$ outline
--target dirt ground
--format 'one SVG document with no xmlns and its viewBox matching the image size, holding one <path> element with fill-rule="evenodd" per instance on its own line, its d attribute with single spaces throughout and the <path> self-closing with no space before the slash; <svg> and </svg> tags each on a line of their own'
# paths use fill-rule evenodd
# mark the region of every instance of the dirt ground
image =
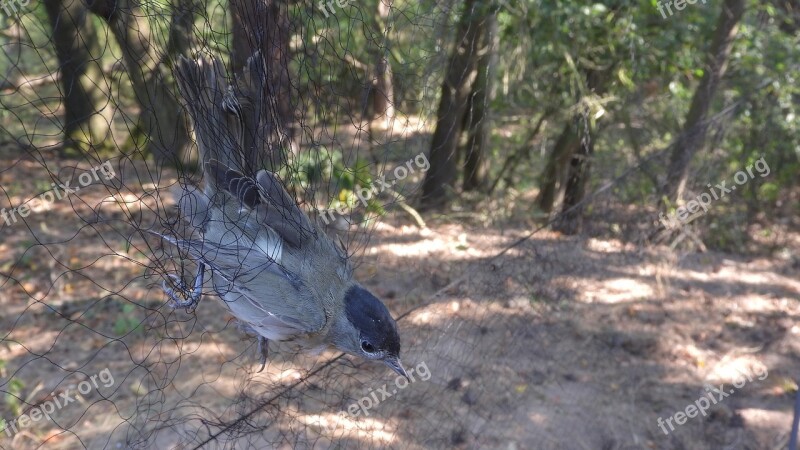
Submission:
<svg viewBox="0 0 800 450">
<path fill-rule="evenodd" d="M 400 323 L 405 365 L 416 369 L 416 380 L 402 388 L 386 368 L 327 351 L 319 355 L 295 355 L 288 344 L 274 345 L 266 371 L 260 373 L 254 346 L 221 302 L 207 295 L 193 314 L 167 307 L 156 257 L 166 260 L 157 239 L 144 240 L 122 224 L 126 216 L 145 217 L 157 199 L 153 186 L 122 183 L 122 189 L 92 185 L 11 225 L 0 222 L 0 397 L 0 416 L 8 422 L 76 389 L 107 367 L 115 381 L 97 386 L 43 419 L 0 436 L 1 448 L 335 448 L 592 449 L 785 449 L 791 424 L 795 380 L 800 370 L 800 234 L 782 231 L 780 247 L 749 256 L 712 252 L 679 252 L 665 246 L 645 247 L 609 237 L 568 237 L 544 230 L 501 254 L 504 249 L 536 228 L 533 223 L 519 220 L 488 228 L 469 220 L 433 217 L 422 230 L 402 211 L 391 213 L 369 230 L 369 239 L 358 237 L 358 278 L 386 302 Z M 45 189 L 33 182 L 43 177 L 40 163 L 8 159 L 0 179 L 13 204 Z M 712 394 L 716 403 L 680 426 L 675 415 Z M 721 385 L 729 394 L 722 399 L 708 391 Z M 676 427 L 659 427 L 659 417 Z M 10 207 L 4 195 L 0 207 Z"/>
</svg>

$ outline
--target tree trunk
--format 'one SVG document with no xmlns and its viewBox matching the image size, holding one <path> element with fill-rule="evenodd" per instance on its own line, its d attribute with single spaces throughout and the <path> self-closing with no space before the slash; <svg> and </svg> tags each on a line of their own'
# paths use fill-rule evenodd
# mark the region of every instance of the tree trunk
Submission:
<svg viewBox="0 0 800 450">
<path fill-rule="evenodd" d="M 494 14 L 488 14 L 480 24 L 479 53 L 477 64 L 477 74 L 469 100 L 469 104 L 467 113 L 468 119 L 467 141 L 464 151 L 464 158 L 465 164 L 463 186 L 464 191 L 486 191 L 488 187 L 488 168 L 486 156 L 491 135 L 491 122 L 489 114 L 489 104 L 493 98 L 493 82 L 497 57 L 498 38 L 497 29 L 497 22 Z"/>
<path fill-rule="evenodd" d="M 171 57 L 178 55 L 186 55 L 191 45 L 194 31 L 195 7 L 192 0 L 175 0 L 171 3 L 173 8 L 169 31 L 169 40 L 167 46 L 166 54 Z"/>
<path fill-rule="evenodd" d="M 537 199 L 538 206 L 543 211 L 548 213 L 552 211 L 560 190 L 566 191 L 569 186 L 573 188 L 581 188 L 586 185 L 586 180 L 581 181 L 577 180 L 572 184 L 568 185 L 568 180 L 576 176 L 588 175 L 590 171 L 583 166 L 590 163 L 588 156 L 592 153 L 591 144 L 584 144 L 583 141 L 593 139 L 592 125 L 588 122 L 589 110 L 576 115 L 572 118 L 572 123 L 566 125 L 556 144 L 541 178 L 541 189 Z M 585 90 L 594 94 L 601 95 L 607 90 L 609 82 L 613 77 L 615 64 L 611 64 L 607 67 L 602 69 L 591 68 L 585 69 Z M 569 198 L 584 198 L 582 193 L 570 192 Z M 562 203 L 564 210 L 574 206 Z M 576 100 L 581 101 L 581 97 Z"/>
<path fill-rule="evenodd" d="M 562 181 L 566 178 L 567 170 L 567 166 L 572 156 L 578 149 L 580 145 L 580 140 L 574 120 L 570 120 L 565 126 L 555 144 L 553 151 L 550 156 L 540 178 L 540 191 L 537 197 L 536 202 L 539 209 L 544 212 L 549 213 L 553 210 L 558 191 L 563 185 Z"/>
<path fill-rule="evenodd" d="M 457 34 L 458 42 L 451 55 L 442 88 L 442 92 L 437 114 L 437 124 L 432 140 L 429 160 L 431 165 L 423 181 L 422 206 L 428 208 L 441 206 L 446 202 L 449 192 L 454 188 L 457 176 L 456 154 L 464 117 L 472 84 L 476 76 L 476 71 L 479 23 L 485 19 L 484 15 L 485 7 L 475 0 L 465 0 L 464 11 L 459 23 Z"/>
<path fill-rule="evenodd" d="M 156 160 L 178 162 L 179 156 L 183 154 L 190 141 L 183 110 L 170 83 L 157 47 L 152 44 L 155 40 L 149 28 L 149 24 L 144 13 L 133 0 L 96 0 L 87 2 L 91 11 L 106 21 L 121 48 L 126 67 L 137 101 L 141 108 L 138 124 L 139 131 L 147 141 L 146 151 L 154 155 Z"/>
<path fill-rule="evenodd" d="M 376 18 L 376 30 L 378 39 L 382 38 L 386 45 L 380 46 L 377 50 L 375 70 L 372 93 L 373 107 L 373 116 L 372 120 L 382 119 L 387 128 L 391 123 L 395 115 L 394 92 L 391 65 L 389 58 L 390 53 L 389 48 L 388 37 L 385 36 L 389 28 L 387 24 L 393 0 L 378 0 L 378 8 Z"/>
<path fill-rule="evenodd" d="M 262 98 L 254 99 L 254 107 L 260 108 L 260 115 L 272 125 L 271 129 L 258 131 L 266 145 L 264 158 L 266 167 L 275 169 L 285 162 L 285 153 L 287 149 L 296 153 L 298 149 L 296 138 L 294 108 L 291 100 L 296 97 L 292 89 L 290 75 L 290 48 L 291 28 L 288 13 L 289 2 L 285 0 L 231 0 L 233 28 L 233 38 L 231 64 L 234 73 L 240 73 L 246 66 L 247 59 L 259 51 L 264 61 L 267 80 L 259 83 L 263 90 Z"/>
<path fill-rule="evenodd" d="M 111 118 L 103 116 L 104 105 L 109 101 L 108 89 L 99 60 L 102 50 L 88 10 L 80 0 L 45 0 L 44 4 L 53 32 L 52 38 L 59 65 L 58 73 L 61 81 L 64 106 L 64 128 L 65 150 L 72 149 L 85 152 L 92 146 L 99 146 L 109 138 Z"/>
<path fill-rule="evenodd" d="M 173 8 L 169 30 L 169 40 L 166 47 L 166 52 L 170 68 L 173 67 L 174 58 L 178 55 L 188 55 L 193 41 L 194 32 L 195 6 L 192 0 L 173 0 L 172 5 Z M 192 152 L 193 147 L 188 140 L 184 145 L 180 145 L 176 149 L 176 156 L 178 160 L 193 167 L 197 165 L 199 156 L 196 152 Z M 188 125 L 184 120 L 182 127 L 186 130 L 187 138 L 189 133 Z"/>
<path fill-rule="evenodd" d="M 562 216 L 556 223 L 554 228 L 566 234 L 575 234 L 581 231 L 584 206 L 577 206 L 583 201 L 591 172 L 592 157 L 594 152 L 594 123 L 589 117 L 591 113 L 587 108 L 582 115 L 575 117 L 579 128 L 580 140 L 577 150 L 570 157 L 570 163 L 567 169 L 562 208 Z M 614 63 L 607 68 L 601 70 L 595 69 L 588 69 L 586 75 L 586 84 L 588 89 L 597 94 L 605 92 L 609 82 L 613 77 Z"/>
<path fill-rule="evenodd" d="M 661 203 L 668 202 L 677 203 L 682 196 L 687 181 L 689 164 L 698 150 L 703 146 L 708 128 L 707 118 L 711 102 L 725 72 L 733 41 L 737 33 L 739 23 L 745 11 L 745 0 L 725 0 L 718 21 L 709 52 L 706 68 L 692 100 L 690 108 L 685 121 L 683 130 L 674 143 L 666 180 L 661 190 Z"/>
<path fill-rule="evenodd" d="M 582 225 L 583 211 L 584 207 L 579 205 L 585 197 L 586 187 L 590 178 L 591 160 L 594 150 L 594 140 L 592 135 L 588 117 L 584 116 L 579 121 L 585 129 L 580 141 L 578 151 L 571 155 L 564 195 L 561 217 L 554 223 L 553 228 L 565 234 L 572 235 L 580 232 Z"/>
</svg>

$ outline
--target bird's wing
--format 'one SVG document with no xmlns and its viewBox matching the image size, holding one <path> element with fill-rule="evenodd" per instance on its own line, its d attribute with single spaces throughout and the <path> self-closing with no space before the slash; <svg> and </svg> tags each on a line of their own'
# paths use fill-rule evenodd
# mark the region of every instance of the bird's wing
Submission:
<svg viewBox="0 0 800 450">
<path fill-rule="evenodd" d="M 234 280 L 215 280 L 215 289 L 237 318 L 250 324 L 268 339 L 285 340 L 294 335 L 318 332 L 324 327 L 327 321 L 323 306 L 313 290 L 309 288 L 303 280 L 277 263 L 264 260 L 257 251 L 246 257 L 244 262 L 240 256 L 231 261 L 224 257 L 215 259 L 214 264 L 221 269 L 214 274 L 227 274 L 238 267 L 246 270 L 237 274 Z"/>
<path fill-rule="evenodd" d="M 205 241 L 190 239 L 178 239 L 168 236 L 161 236 L 185 250 L 195 259 L 211 268 L 214 276 L 214 290 L 225 302 L 237 318 L 260 329 L 272 329 L 271 333 L 276 333 L 284 336 L 281 340 L 297 334 L 312 333 L 321 330 L 327 321 L 323 307 L 313 290 L 308 287 L 304 281 L 257 248 L 244 248 L 240 246 L 219 245 Z"/>
<path fill-rule="evenodd" d="M 312 226 L 307 216 L 299 207 L 296 202 L 288 193 L 274 174 L 265 170 L 259 170 L 256 175 L 256 182 L 260 196 L 260 203 L 262 207 L 264 224 L 275 230 L 284 241 L 295 248 L 300 248 L 306 240 L 316 238 L 316 231 Z"/>
<path fill-rule="evenodd" d="M 301 335 L 318 332 L 325 326 L 325 319 L 320 308 L 291 309 L 289 303 L 283 302 L 265 302 L 262 295 L 258 294 L 258 299 L 253 298 L 254 293 L 248 292 L 230 291 L 221 297 L 234 315 L 249 325 L 261 335 L 269 340 L 282 341 Z"/>
</svg>

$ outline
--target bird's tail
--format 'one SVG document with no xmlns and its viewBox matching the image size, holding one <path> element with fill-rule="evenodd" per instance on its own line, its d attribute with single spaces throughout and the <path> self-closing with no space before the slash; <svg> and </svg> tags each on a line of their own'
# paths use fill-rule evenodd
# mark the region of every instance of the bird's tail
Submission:
<svg viewBox="0 0 800 450">
<path fill-rule="evenodd" d="M 229 83 L 222 63 L 218 58 L 190 60 L 181 56 L 175 68 L 177 83 L 194 125 L 204 172 L 208 175 L 207 163 L 214 160 L 247 176 L 254 176 L 257 171 L 265 167 L 274 170 L 282 163 L 281 138 L 283 132 L 276 127 L 280 122 L 266 93 L 267 73 L 265 62 L 260 52 L 255 52 L 247 61 L 242 73 Z"/>
<path fill-rule="evenodd" d="M 263 59 L 257 51 L 248 61 L 241 79 L 229 87 L 222 64 L 216 57 L 209 61 L 202 59 L 195 61 L 180 57 L 175 69 L 176 79 L 194 125 L 206 187 L 205 192 L 190 190 L 182 191 L 179 205 L 183 215 L 195 225 L 205 226 L 210 217 L 209 209 L 214 206 L 224 209 L 229 205 L 233 209 L 225 213 L 246 231 L 263 226 L 271 227 L 289 245 L 299 248 L 304 239 L 314 235 L 314 228 L 307 217 L 274 174 L 262 168 L 262 160 L 270 150 L 264 147 L 265 133 L 269 133 L 268 106 L 265 101 L 264 86 L 266 75 Z M 257 222 L 242 221 L 243 210 L 256 212 L 251 218 Z M 225 198 L 232 198 L 238 201 L 229 203 Z"/>
<path fill-rule="evenodd" d="M 260 52 L 256 52 L 248 58 L 242 72 L 233 83 L 225 100 L 224 107 L 237 118 L 239 125 L 239 142 L 241 146 L 244 161 L 249 165 L 241 170 L 247 175 L 252 175 L 260 169 L 265 168 L 274 171 L 284 163 L 282 144 L 287 131 L 279 129 L 281 123 L 274 98 L 268 94 L 268 77 L 266 63 Z"/>
<path fill-rule="evenodd" d="M 195 61 L 180 57 L 176 65 L 175 73 L 178 86 L 193 123 L 200 157 L 200 163 L 207 182 L 216 188 L 220 185 L 220 181 L 208 167 L 210 161 L 217 161 L 224 166 L 243 170 L 246 164 L 241 148 L 239 132 L 241 125 L 237 117 L 231 114 L 226 106 L 230 94 L 223 65 L 217 57 L 210 60 L 202 58 Z"/>
</svg>

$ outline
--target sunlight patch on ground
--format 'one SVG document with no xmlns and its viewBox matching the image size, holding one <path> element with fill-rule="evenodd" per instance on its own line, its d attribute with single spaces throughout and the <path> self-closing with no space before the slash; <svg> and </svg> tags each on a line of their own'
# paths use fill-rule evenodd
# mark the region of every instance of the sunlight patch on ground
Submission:
<svg viewBox="0 0 800 450">
<path fill-rule="evenodd" d="M 772 299 L 766 298 L 760 295 L 752 294 L 738 297 L 736 304 L 737 303 L 741 310 L 748 312 L 763 312 L 772 310 L 775 305 L 775 301 Z"/>
<path fill-rule="evenodd" d="M 448 245 L 443 241 L 439 239 L 427 240 L 410 243 L 384 244 L 373 247 L 369 250 L 373 254 L 379 254 L 386 252 L 399 257 L 411 257 L 427 255 L 435 253 L 445 253 L 448 249 Z"/>
<path fill-rule="evenodd" d="M 748 267 L 748 264 L 725 261 L 717 272 L 713 273 L 705 271 L 686 270 L 684 276 L 688 280 L 707 282 L 713 281 L 720 282 L 746 284 L 756 286 L 770 286 L 779 285 L 791 289 L 800 294 L 800 282 L 780 275 L 773 272 L 754 271 Z"/>
<path fill-rule="evenodd" d="M 746 425 L 755 429 L 759 429 L 760 432 L 774 436 L 786 435 L 791 427 L 790 421 L 787 421 L 786 414 L 781 411 L 776 411 L 758 408 L 750 408 L 745 407 L 741 408 L 737 408 L 736 412 L 743 418 Z M 777 446 L 775 448 L 781 448 L 783 447 Z"/>
<path fill-rule="evenodd" d="M 708 377 L 711 380 L 719 382 L 730 383 L 738 382 L 747 384 L 762 381 L 768 377 L 769 373 L 767 368 L 764 364 L 752 357 L 745 357 L 730 358 L 724 359 L 714 366 L 711 373 Z"/>
<path fill-rule="evenodd" d="M 595 290 L 587 290 L 583 296 L 583 301 L 590 303 L 598 303 L 609 304 L 620 303 L 638 300 L 654 296 L 654 291 L 649 285 L 642 281 L 636 280 L 629 278 L 617 278 L 606 281 Z"/>
<path fill-rule="evenodd" d="M 481 248 L 471 242 L 470 237 L 465 233 L 461 233 L 457 236 L 452 236 L 448 239 L 434 238 L 422 239 L 415 242 L 395 243 L 390 243 L 373 246 L 369 251 L 374 255 L 386 252 L 399 257 L 417 257 L 434 255 L 445 260 L 456 260 L 486 258 L 496 255 L 501 249 L 491 246 L 480 245 Z"/>
<path fill-rule="evenodd" d="M 588 249 L 596 252 L 603 253 L 616 253 L 621 252 L 625 250 L 625 245 L 617 240 L 611 239 L 606 239 L 602 240 L 593 238 L 588 240 L 586 245 Z"/>
<path fill-rule="evenodd" d="M 365 439 L 372 443 L 380 442 L 386 444 L 392 443 L 396 441 L 396 432 L 387 424 L 382 421 L 377 419 L 361 417 L 357 418 L 352 417 L 348 414 L 339 414 L 328 413 L 324 414 L 317 414 L 301 415 L 299 420 L 303 423 L 321 432 L 324 437 L 337 439 L 356 438 Z"/>
</svg>

